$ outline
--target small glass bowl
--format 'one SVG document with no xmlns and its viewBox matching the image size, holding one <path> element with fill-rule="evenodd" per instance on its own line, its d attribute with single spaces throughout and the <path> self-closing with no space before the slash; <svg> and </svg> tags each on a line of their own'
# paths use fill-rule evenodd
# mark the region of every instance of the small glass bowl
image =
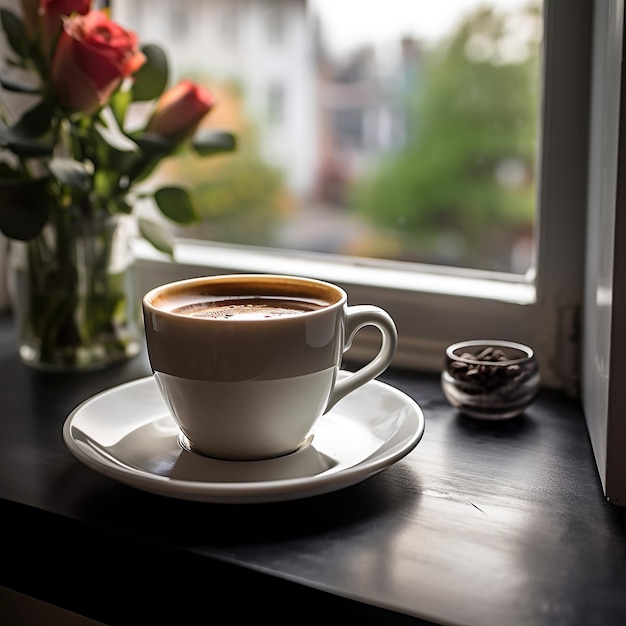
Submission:
<svg viewBox="0 0 626 626">
<path fill-rule="evenodd" d="M 442 388 L 445 396 L 452 406 L 472 417 L 485 420 L 499 420 L 512 418 L 524 412 L 538 394 L 540 387 L 540 374 L 534 351 L 529 347 L 516 342 L 497 340 L 472 340 L 452 344 L 446 349 L 445 366 L 441 378 Z"/>
</svg>

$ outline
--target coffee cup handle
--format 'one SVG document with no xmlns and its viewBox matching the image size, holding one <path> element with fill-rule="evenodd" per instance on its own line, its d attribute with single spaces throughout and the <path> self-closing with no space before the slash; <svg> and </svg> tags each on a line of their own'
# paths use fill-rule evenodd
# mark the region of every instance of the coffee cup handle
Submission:
<svg viewBox="0 0 626 626">
<path fill-rule="evenodd" d="M 340 400 L 348 394 L 376 377 L 388 368 L 391 363 L 397 347 L 397 329 L 393 320 L 387 312 L 377 306 L 369 305 L 354 305 L 347 307 L 345 334 L 344 352 L 349 349 L 356 334 L 360 329 L 366 326 L 374 326 L 379 330 L 382 336 L 381 346 L 377 354 L 371 361 L 355 372 L 336 382 L 332 390 L 325 409 L 325 414 Z"/>
</svg>

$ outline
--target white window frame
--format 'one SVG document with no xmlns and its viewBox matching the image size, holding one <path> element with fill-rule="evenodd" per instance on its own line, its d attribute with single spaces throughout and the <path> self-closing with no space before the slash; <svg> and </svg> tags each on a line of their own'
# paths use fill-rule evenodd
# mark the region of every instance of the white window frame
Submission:
<svg viewBox="0 0 626 626">
<path fill-rule="evenodd" d="M 592 0 L 545 0 L 544 13 L 543 96 L 541 106 L 542 129 L 538 193 L 539 217 L 535 235 L 536 245 L 534 271 L 525 277 L 466 270 L 274 250 L 178 239 L 174 264 L 142 242 L 137 242 L 141 290 L 146 290 L 160 283 L 192 276 L 231 272 L 254 272 L 299 274 L 337 282 L 348 291 L 350 304 L 367 302 L 381 305 L 395 318 L 400 334 L 395 366 L 433 372 L 440 371 L 445 347 L 452 342 L 467 338 L 510 339 L 532 345 L 538 356 L 544 385 L 578 393 L 579 383 L 580 316 L 583 290 L 588 143 Z M 357 361 L 369 352 L 377 338 L 364 332 L 349 354 Z"/>
</svg>

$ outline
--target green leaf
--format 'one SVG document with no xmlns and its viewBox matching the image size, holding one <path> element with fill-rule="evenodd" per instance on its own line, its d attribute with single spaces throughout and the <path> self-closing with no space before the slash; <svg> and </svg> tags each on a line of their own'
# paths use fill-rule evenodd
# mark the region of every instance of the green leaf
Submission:
<svg viewBox="0 0 626 626">
<path fill-rule="evenodd" d="M 0 20 L 7 39 L 10 46 L 21 58 L 28 58 L 28 39 L 21 19 L 13 12 L 5 8 L 0 8 Z"/>
<path fill-rule="evenodd" d="M 114 93 L 109 102 L 110 109 L 111 109 L 119 127 L 123 129 L 126 114 L 128 107 L 132 101 L 132 89 L 126 90 L 118 90 Z"/>
<path fill-rule="evenodd" d="M 48 197 L 46 191 L 46 177 L 35 180 L 26 180 L 22 179 L 10 180 L 0 180 L 0 231 L 10 238 L 20 240 L 29 240 L 39 234 L 48 219 Z"/>
<path fill-rule="evenodd" d="M 175 143 L 168 139 L 158 135 L 150 133 L 145 133 L 139 136 L 131 136 L 140 148 L 141 156 L 130 162 L 130 166 L 125 167 L 123 171 L 127 174 L 130 180 L 133 184 L 146 179 L 154 170 L 165 157 L 173 153 L 176 149 Z"/>
<path fill-rule="evenodd" d="M 237 144 L 235 135 L 231 132 L 218 130 L 205 129 L 200 131 L 194 136 L 191 144 L 196 153 L 202 156 L 206 156 L 218 153 L 235 151 Z"/>
<path fill-rule="evenodd" d="M 117 173 L 103 168 L 98 168 L 93 175 L 93 184 L 94 190 L 99 197 L 106 198 L 111 196 L 118 191 L 118 181 L 119 177 Z M 83 189 L 86 191 L 89 189 Z"/>
<path fill-rule="evenodd" d="M 18 93 L 37 94 L 41 94 L 41 89 L 38 85 L 34 85 L 30 83 L 25 83 L 20 81 L 16 81 L 8 76 L 4 70 L 0 72 L 0 84 L 5 90 Z"/>
<path fill-rule="evenodd" d="M 131 185 L 133 185 L 146 180 L 154 171 L 159 166 L 160 158 L 143 158 L 134 163 L 132 168 L 127 173 L 128 179 Z"/>
<path fill-rule="evenodd" d="M 50 132 L 51 120 L 51 109 L 47 103 L 40 102 L 25 113 L 19 121 L 13 126 L 0 126 L 0 146 L 6 148 L 21 157 L 30 158 L 49 156 L 52 152 L 52 144 Z"/>
<path fill-rule="evenodd" d="M 133 210 L 133 206 L 129 203 L 128 203 L 124 197 L 114 197 L 107 202 L 107 206 L 108 210 L 112 213 L 120 213 L 130 215 Z"/>
<path fill-rule="evenodd" d="M 101 111 L 99 121 L 94 124 L 90 135 L 92 152 L 90 156 L 97 164 L 96 171 L 103 170 L 108 170 L 116 173 L 116 186 L 122 177 L 129 175 L 138 161 L 144 158 L 137 144 L 127 135 L 119 127 L 112 111 L 107 107 Z"/>
<path fill-rule="evenodd" d="M 119 126 L 116 118 L 112 110 L 107 107 L 101 113 L 100 118 L 101 122 L 97 122 L 94 126 L 95 129 L 104 140 L 107 145 L 121 152 L 136 152 L 139 150 L 138 145 L 123 132 Z"/>
<path fill-rule="evenodd" d="M 172 235 L 166 228 L 161 225 L 143 218 L 139 218 L 138 222 L 141 235 L 158 250 L 167 254 L 172 257 L 174 253 L 174 240 Z"/>
<path fill-rule="evenodd" d="M 91 188 L 92 176 L 87 170 L 84 164 L 75 160 L 67 158 L 56 157 L 51 160 L 48 166 L 54 177 L 64 184 L 83 191 L 87 191 Z"/>
<path fill-rule="evenodd" d="M 52 144 L 34 140 L 23 139 L 12 135 L 10 128 L 5 127 L 0 129 L 0 146 L 9 150 L 20 157 L 29 158 L 48 157 L 52 152 Z"/>
<path fill-rule="evenodd" d="M 169 79 L 169 70 L 167 58 L 163 50 L 157 45 L 149 44 L 142 47 L 142 51 L 145 55 L 147 59 L 145 64 L 134 74 L 134 83 L 132 89 L 133 101 L 148 101 L 157 98 L 162 94 L 166 87 Z"/>
<path fill-rule="evenodd" d="M 184 189 L 176 187 L 165 187 L 156 191 L 154 195 L 155 201 L 161 213 L 170 219 L 180 224 L 190 224 L 196 222 L 198 218 L 192 203 L 189 193 Z"/>
<path fill-rule="evenodd" d="M 139 135 L 133 135 L 133 139 L 140 148 L 143 153 L 147 155 L 157 155 L 164 156 L 170 153 L 176 149 L 177 145 L 174 141 L 161 135 L 146 132 Z"/>
<path fill-rule="evenodd" d="M 0 179 L 16 179 L 21 178 L 20 173 L 9 165 L 8 163 L 4 162 L 0 162 Z"/>
<path fill-rule="evenodd" d="M 52 124 L 53 110 L 48 102 L 42 100 L 30 109 L 25 112 L 17 123 L 11 128 L 15 134 L 25 138 L 37 138 L 42 136 L 50 131 Z"/>
</svg>

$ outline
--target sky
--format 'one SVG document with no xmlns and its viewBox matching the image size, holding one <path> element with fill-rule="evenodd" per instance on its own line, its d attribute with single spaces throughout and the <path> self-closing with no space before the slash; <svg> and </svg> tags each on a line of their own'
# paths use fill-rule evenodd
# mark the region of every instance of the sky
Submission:
<svg viewBox="0 0 626 626">
<path fill-rule="evenodd" d="M 325 25 L 325 35 L 327 43 L 334 52 L 342 52 L 352 48 L 364 40 L 380 43 L 396 39 L 400 36 L 410 35 L 428 42 L 448 33 L 466 14 L 481 5 L 488 4 L 496 7 L 511 8 L 526 4 L 525 0 L 354 0 L 309 0 L 311 9 L 320 15 Z"/>
</svg>

